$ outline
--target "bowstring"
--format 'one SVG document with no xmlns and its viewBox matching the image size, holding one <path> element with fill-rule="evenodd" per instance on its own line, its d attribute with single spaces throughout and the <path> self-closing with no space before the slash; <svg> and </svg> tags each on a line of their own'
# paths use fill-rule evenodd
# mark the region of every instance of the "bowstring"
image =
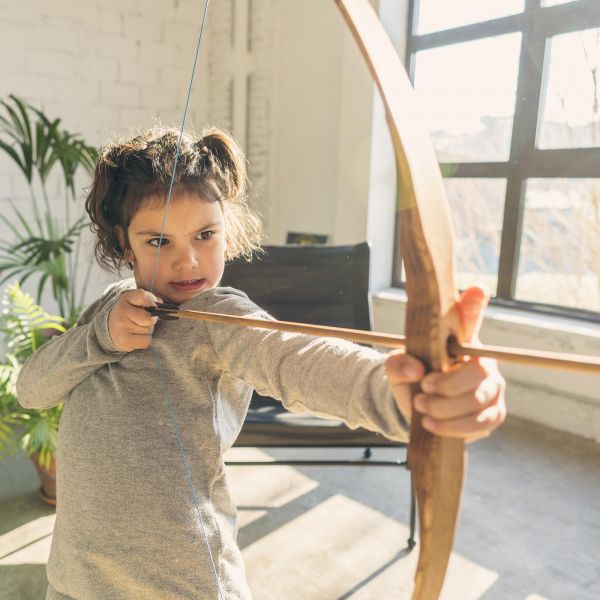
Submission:
<svg viewBox="0 0 600 600">
<path fill-rule="evenodd" d="M 219 577 L 209 542 L 207 531 L 201 509 L 199 497 L 194 484 L 189 461 L 168 388 L 164 373 L 161 367 L 160 357 L 154 343 L 154 339 L 152 335 L 151 348 L 154 356 L 164 398 L 166 403 L 171 424 L 174 430 L 178 449 L 184 466 L 185 476 L 197 515 L 204 541 L 207 548 L 215 583 L 220 600 L 224 598 L 222 591 Z M 210 0 L 206 0 L 202 19 L 198 35 L 190 80 L 183 113 L 181 124 L 166 201 L 165 208 L 153 270 L 151 282 L 149 291 L 152 293 L 154 289 L 163 237 L 176 174 L 177 165 L 180 154 L 185 125 L 202 41 L 204 33 L 209 4 Z"/>
</svg>

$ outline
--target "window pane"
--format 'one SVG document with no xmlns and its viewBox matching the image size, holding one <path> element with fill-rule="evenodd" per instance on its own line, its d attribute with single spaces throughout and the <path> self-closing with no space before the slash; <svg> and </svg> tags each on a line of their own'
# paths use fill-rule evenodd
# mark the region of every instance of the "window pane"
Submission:
<svg viewBox="0 0 600 600">
<path fill-rule="evenodd" d="M 506 35 L 422 51 L 416 54 L 415 73 L 415 89 L 420 99 L 438 158 L 439 162 L 461 162 L 504 161 L 509 158 L 510 144 L 514 111 L 521 33 Z"/>
<path fill-rule="evenodd" d="M 476 3 L 472 0 L 420 0 L 418 4 L 418 14 L 417 33 L 421 34 L 480 22 L 519 13 L 524 10 L 524 0 L 480 0 Z"/>
<path fill-rule="evenodd" d="M 455 250 L 457 263 L 456 267 L 457 275 L 456 284 L 461 290 L 476 283 L 486 283 L 495 295 L 496 289 L 505 195 L 506 191 L 506 181 L 502 179 L 483 179 L 453 178 L 444 180 L 447 194 L 450 205 L 455 233 L 456 245 Z"/>
<path fill-rule="evenodd" d="M 600 179 L 532 179 L 527 182 L 525 208 L 516 293 L 516 299 L 600 311 Z"/>
<path fill-rule="evenodd" d="M 551 39 L 547 53 L 548 69 L 543 104 L 542 117 L 538 134 L 538 148 L 549 148 L 600 147 L 600 29 L 596 28 L 556 36 Z"/>
</svg>

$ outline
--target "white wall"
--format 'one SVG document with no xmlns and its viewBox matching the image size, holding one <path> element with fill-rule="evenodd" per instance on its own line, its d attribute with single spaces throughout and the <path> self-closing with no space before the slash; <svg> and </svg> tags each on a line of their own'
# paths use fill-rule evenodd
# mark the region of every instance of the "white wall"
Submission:
<svg viewBox="0 0 600 600">
<path fill-rule="evenodd" d="M 396 192 L 395 162 L 385 116 L 371 76 L 356 44 L 334 2 L 278 0 L 279 12 L 273 84 L 275 101 L 271 127 L 274 132 L 271 155 L 269 231 L 272 243 L 284 243 L 287 231 L 327 234 L 332 243 L 341 244 L 370 240 L 372 244 L 371 288 L 377 290 L 390 286 L 393 252 Z M 373 3 L 378 10 L 386 29 L 402 58 L 405 50 L 408 0 L 382 0 Z"/>
<path fill-rule="evenodd" d="M 372 80 L 334 2 L 283 0 L 222 0 L 211 3 L 188 122 L 199 128 L 208 122 L 233 131 L 248 153 L 252 201 L 263 215 L 271 243 L 282 243 L 288 230 L 326 233 L 334 243 L 350 243 L 366 239 L 371 152 L 370 141 L 374 97 Z M 81 133 L 88 143 L 98 146 L 110 140 L 151 125 L 157 120 L 179 126 L 203 3 L 191 0 L 171 0 L 158 3 L 133 0 L 81 3 L 59 0 L 50 4 L 39 1 L 16 4 L 0 0 L 0 98 L 13 93 L 41 108 L 50 116 L 60 116 L 66 128 Z M 10 199 L 27 203 L 28 192 L 22 177 L 6 157 L 0 154 L 0 206 Z M 90 297 L 94 296 L 113 276 L 98 272 Z M 52 186 L 57 210 L 62 211 L 62 191 L 57 183 Z M 2 237 L 11 234 L 0 227 Z M 89 182 L 82 177 L 80 187 Z"/>
<path fill-rule="evenodd" d="M 101 2 L 73 2 L 69 0 L 11 2 L 0 0 L 0 97 L 15 94 L 45 111 L 48 116 L 61 118 L 66 129 L 81 133 L 89 144 L 98 146 L 117 136 L 126 136 L 133 130 L 152 126 L 157 118 L 167 125 L 179 125 L 191 69 L 193 50 L 202 12 L 202 4 L 191 0 L 164 0 L 160 2 L 145 2 L 141 0 L 105 0 Z M 28 191 L 23 177 L 3 153 L 0 157 L 0 210 L 10 215 L 7 200 L 13 200 L 25 207 L 28 203 Z M 204 48 L 190 112 L 190 122 L 200 126 L 205 121 L 209 108 L 209 98 L 206 89 L 208 52 Z M 96 270 L 89 299 L 93 298 L 114 277 Z M 56 182 L 51 185 L 55 207 L 62 212 L 62 191 Z M 10 239 L 6 228 L 0 227 L 1 239 Z M 78 184 L 82 186 L 89 182 L 84 176 Z M 82 210 L 83 196 L 82 192 L 78 209 Z"/>
<path fill-rule="evenodd" d="M 366 239 L 371 159 L 371 134 L 374 100 L 374 85 L 360 52 L 334 2 L 319 0 L 280 0 L 277 5 L 279 10 L 274 72 L 274 82 L 276 102 L 273 113 L 272 164 L 269 192 L 272 199 L 269 215 L 271 242 L 283 244 L 288 231 L 327 234 L 331 243 L 355 243 Z"/>
</svg>

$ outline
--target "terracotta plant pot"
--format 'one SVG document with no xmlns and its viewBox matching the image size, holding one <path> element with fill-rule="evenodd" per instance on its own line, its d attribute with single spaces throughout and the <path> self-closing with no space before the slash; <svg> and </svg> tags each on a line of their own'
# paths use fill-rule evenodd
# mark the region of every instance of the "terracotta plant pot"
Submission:
<svg viewBox="0 0 600 600">
<path fill-rule="evenodd" d="M 40 477 L 41 483 L 38 493 L 44 503 L 54 506 L 56 505 L 56 458 L 53 457 L 48 468 L 42 467 L 39 462 L 39 455 L 33 455 L 30 457 L 36 468 Z"/>
</svg>

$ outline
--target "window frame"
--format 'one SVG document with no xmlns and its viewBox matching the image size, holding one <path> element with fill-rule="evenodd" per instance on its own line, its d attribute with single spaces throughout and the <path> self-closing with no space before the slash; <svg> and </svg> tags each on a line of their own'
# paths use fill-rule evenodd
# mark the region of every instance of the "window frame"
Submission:
<svg viewBox="0 0 600 600">
<path fill-rule="evenodd" d="M 596 0 L 581 0 L 549 7 L 540 7 L 541 0 L 525 0 L 525 7 L 522 13 L 439 31 L 422 34 L 416 33 L 420 0 L 409 0 L 406 65 L 410 79 L 413 83 L 417 51 L 517 32 L 522 34 L 514 115 L 509 158 L 504 162 L 439 163 L 445 178 L 498 178 L 506 180 L 506 192 L 504 209 L 496 295 L 492 300 L 493 304 L 597 322 L 599 312 L 556 305 L 515 300 L 519 253 L 525 204 L 526 183 L 528 179 L 600 178 L 600 148 L 536 149 L 536 135 L 541 114 L 540 97 L 546 85 L 548 67 L 544 62 L 549 38 L 566 33 L 600 27 L 600 3 Z M 400 251 L 398 242 L 400 214 L 396 216 L 396 240 L 392 279 L 392 286 L 402 288 Z"/>
</svg>

